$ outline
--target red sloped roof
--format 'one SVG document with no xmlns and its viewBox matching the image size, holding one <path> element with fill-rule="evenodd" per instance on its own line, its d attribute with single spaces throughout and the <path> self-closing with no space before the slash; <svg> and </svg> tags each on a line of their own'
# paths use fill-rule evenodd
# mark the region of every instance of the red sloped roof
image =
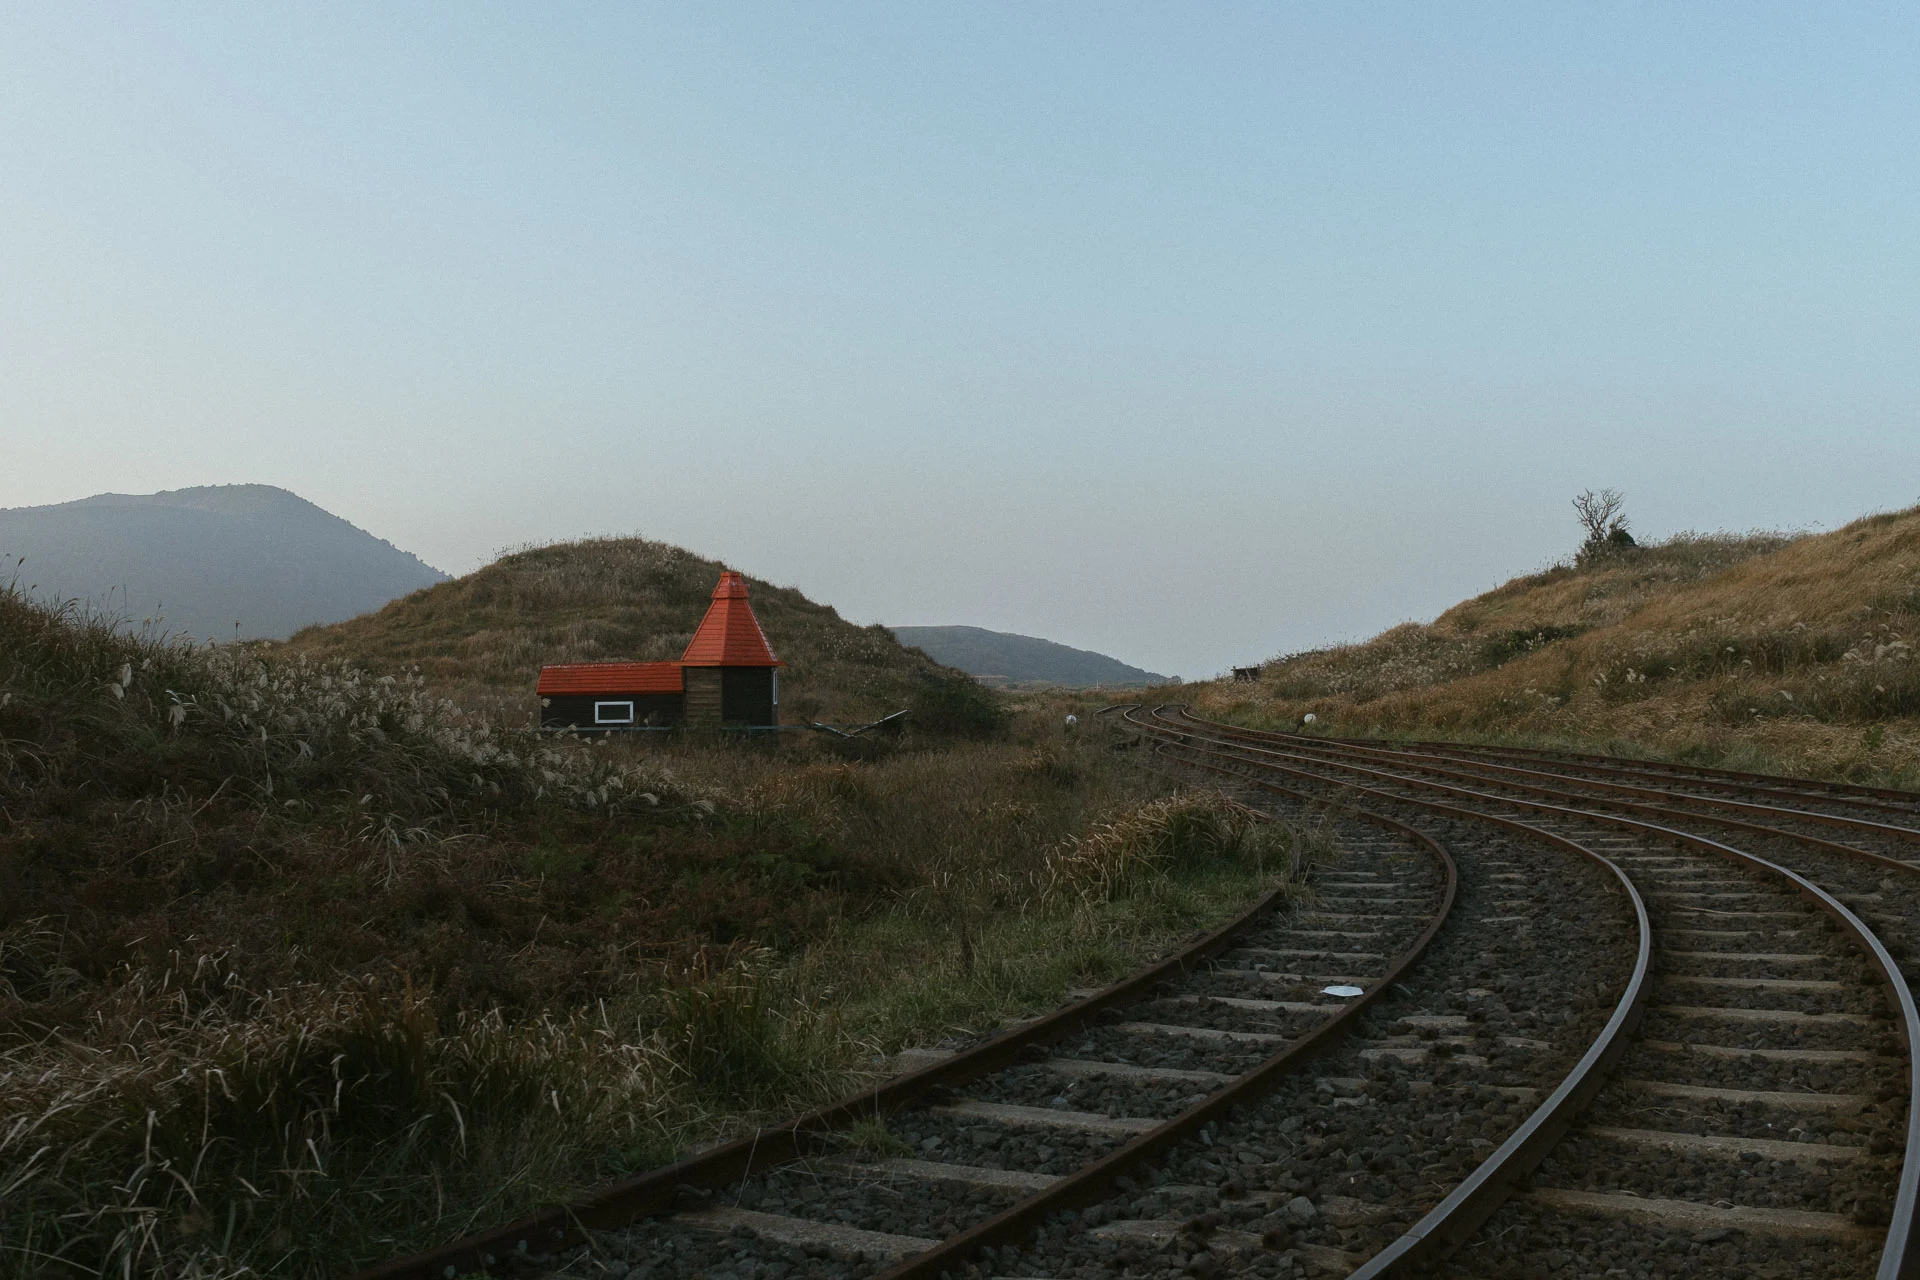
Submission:
<svg viewBox="0 0 1920 1280">
<path fill-rule="evenodd" d="M 745 581 L 738 572 L 724 571 L 712 595 L 712 603 L 681 659 L 682 665 L 703 666 L 781 666 L 786 665 L 775 656 L 750 606 Z"/>
<path fill-rule="evenodd" d="M 682 667 L 678 662 L 660 661 L 656 662 L 623 662 L 572 664 L 542 666 L 537 688 L 538 696 L 573 694 L 630 694 L 683 693 Z"/>
</svg>

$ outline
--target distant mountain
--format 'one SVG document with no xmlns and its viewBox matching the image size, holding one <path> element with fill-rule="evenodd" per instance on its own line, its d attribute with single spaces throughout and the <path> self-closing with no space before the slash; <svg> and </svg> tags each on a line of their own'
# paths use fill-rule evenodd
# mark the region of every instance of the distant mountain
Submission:
<svg viewBox="0 0 1920 1280">
<path fill-rule="evenodd" d="M 1078 687 L 1105 686 L 1146 686 L 1173 682 L 1172 678 L 1134 667 L 1107 656 L 1042 639 L 969 626 L 891 627 L 901 643 L 919 648 L 939 662 L 968 672 L 984 683 L 1001 686 L 1028 683 Z"/>
<path fill-rule="evenodd" d="M 25 557 L 17 572 L 19 586 L 44 599 L 78 599 L 137 624 L 154 617 L 165 632 L 201 639 L 284 638 L 306 625 L 339 621 L 381 607 L 395 598 L 445 580 L 448 575 L 286 490 L 264 484 L 197 487 L 148 495 L 104 494 L 58 505 L 0 510 L 0 581 L 15 576 L 14 558 Z"/>
</svg>

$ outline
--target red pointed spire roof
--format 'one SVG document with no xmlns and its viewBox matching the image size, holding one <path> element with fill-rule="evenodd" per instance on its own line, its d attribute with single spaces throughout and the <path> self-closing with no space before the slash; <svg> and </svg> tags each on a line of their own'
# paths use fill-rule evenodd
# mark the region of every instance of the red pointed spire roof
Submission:
<svg viewBox="0 0 1920 1280">
<path fill-rule="evenodd" d="M 781 666 L 786 665 L 775 656 L 748 602 L 748 591 L 741 573 L 725 571 L 713 592 L 711 604 L 682 657 L 681 664 L 688 666 Z"/>
</svg>

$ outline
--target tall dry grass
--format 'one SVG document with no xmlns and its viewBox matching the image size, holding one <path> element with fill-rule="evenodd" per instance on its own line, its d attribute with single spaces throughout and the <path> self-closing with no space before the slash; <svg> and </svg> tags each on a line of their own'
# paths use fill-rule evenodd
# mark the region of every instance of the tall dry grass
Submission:
<svg viewBox="0 0 1920 1280">
<path fill-rule="evenodd" d="M 371 923 L 409 891 L 467 857 L 499 864 L 490 829 L 560 816 L 598 824 L 697 822 L 716 807 L 715 793 L 651 762 L 500 731 L 427 692 L 414 676 L 381 677 L 300 657 L 162 643 L 101 617 L 36 604 L 0 589 L 0 1103 L 0 1270 L 8 1274 L 315 1274 L 349 1264 L 371 1239 L 419 1232 L 427 1169 L 447 1150 L 462 1151 L 463 1165 L 432 1177 L 436 1222 L 516 1185 L 552 1177 L 568 1136 L 663 1151 L 653 1061 L 666 1047 L 646 1037 L 610 1036 L 584 1006 L 536 1012 L 452 1001 Z M 365 923 L 303 921 L 323 901 Z"/>
<path fill-rule="evenodd" d="M 1199 796 L 1162 803 L 1100 726 L 1065 734 L 1061 704 L 1029 707 L 1002 740 L 881 744 L 870 759 L 841 760 L 818 743 L 764 749 L 701 741 L 591 745 L 519 735 L 432 694 L 423 682 L 273 649 L 171 647 L 0 591 L 0 1216 L 0 1275 L 325 1276 L 511 1217 L 853 1085 L 892 1047 L 976 1028 L 1058 998 L 1068 983 L 1104 980 L 1242 901 L 1279 866 L 1229 801 Z M 1089 841 L 1129 871 L 1091 894 L 1053 890 Z"/>
<path fill-rule="evenodd" d="M 0 792 L 39 804 L 57 790 L 100 790 L 103 779 L 126 775 L 138 791 L 155 772 L 183 791 L 201 785 L 260 809 L 300 812 L 349 799 L 365 825 L 393 843 L 478 807 L 508 810 L 542 802 L 590 810 L 650 809 L 699 801 L 698 789 L 664 771 L 530 735 L 508 733 L 429 691 L 419 672 L 375 675 L 346 664 L 278 654 L 256 646 L 200 647 L 130 634 L 113 619 L 84 613 L 75 604 L 47 608 L 0 587 L 0 778 Z"/>
<path fill-rule="evenodd" d="M 1099 903 L 1134 894 L 1149 884 L 1164 883 L 1174 873 L 1209 863 L 1246 863 L 1256 875 L 1263 873 L 1276 856 L 1288 856 L 1294 851 L 1286 829 L 1273 826 L 1251 810 L 1223 801 L 1213 793 L 1180 794 L 1152 800 L 1092 829 L 1083 837 L 1070 837 L 1047 856 L 1042 896 Z"/>
<path fill-rule="evenodd" d="M 1334 733 L 1443 736 L 1572 745 L 1913 786 L 1920 781 L 1920 508 L 1870 517 L 1823 536 L 1685 537 L 1522 578 L 1453 608 L 1428 625 L 1406 624 L 1365 643 L 1277 659 L 1254 690 L 1215 685 L 1197 693 L 1202 709 L 1253 723 L 1293 723 L 1308 712 Z"/>
<path fill-rule="evenodd" d="M 489 1202 L 511 1204 L 579 1178 L 568 1153 L 587 1152 L 604 1166 L 610 1148 L 658 1154 L 671 1146 L 661 1064 L 669 1048 L 583 1009 L 516 1021 L 493 1009 L 442 1017 L 424 995 L 400 983 L 312 983 L 262 990 L 213 956 L 189 967 L 128 970 L 93 1002 L 91 1027 L 0 1050 L 0 1176 L 6 1208 L 0 1270 L 9 1275 L 317 1275 L 362 1262 L 376 1241 L 419 1239 L 422 1227 L 459 1231 Z"/>
</svg>

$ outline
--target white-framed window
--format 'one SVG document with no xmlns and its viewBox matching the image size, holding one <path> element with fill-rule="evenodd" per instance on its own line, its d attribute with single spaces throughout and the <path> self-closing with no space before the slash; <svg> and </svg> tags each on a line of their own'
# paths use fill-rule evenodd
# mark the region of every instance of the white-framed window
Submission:
<svg viewBox="0 0 1920 1280">
<path fill-rule="evenodd" d="M 634 703 L 630 701 L 596 701 L 594 705 L 595 724 L 632 724 L 634 720 Z"/>
</svg>

